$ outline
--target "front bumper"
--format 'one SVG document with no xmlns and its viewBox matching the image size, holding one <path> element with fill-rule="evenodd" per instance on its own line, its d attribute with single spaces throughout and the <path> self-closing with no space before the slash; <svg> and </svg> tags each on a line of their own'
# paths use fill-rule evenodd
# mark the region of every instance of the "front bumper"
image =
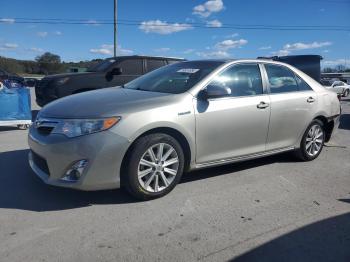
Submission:
<svg viewBox="0 0 350 262">
<path fill-rule="evenodd" d="M 73 138 L 66 138 L 65 136 L 56 134 L 44 135 L 40 134 L 34 126 L 31 126 L 29 134 L 28 141 L 31 151 L 29 154 L 29 163 L 33 171 L 46 183 L 51 185 L 82 190 L 93 190 L 112 189 L 120 187 L 120 171 L 123 158 L 130 144 L 127 139 L 114 133 L 113 129 L 89 135 Z M 83 159 L 88 160 L 88 164 L 79 180 L 72 182 L 68 182 L 61 179 L 72 164 Z"/>
</svg>

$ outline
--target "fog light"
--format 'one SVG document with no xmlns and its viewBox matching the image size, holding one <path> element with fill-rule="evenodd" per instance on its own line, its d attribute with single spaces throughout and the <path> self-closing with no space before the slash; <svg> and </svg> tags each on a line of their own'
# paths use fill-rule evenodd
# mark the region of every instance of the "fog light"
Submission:
<svg viewBox="0 0 350 262">
<path fill-rule="evenodd" d="M 88 161 L 86 160 L 82 160 L 75 162 L 66 172 L 64 176 L 61 179 L 61 180 L 69 182 L 74 182 L 78 181 L 83 173 L 84 170 L 87 165 Z"/>
</svg>

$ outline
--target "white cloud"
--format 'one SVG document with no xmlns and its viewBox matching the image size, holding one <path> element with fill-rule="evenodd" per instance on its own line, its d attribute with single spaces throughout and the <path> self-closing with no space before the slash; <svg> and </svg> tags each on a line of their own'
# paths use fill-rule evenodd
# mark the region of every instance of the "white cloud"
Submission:
<svg viewBox="0 0 350 262">
<path fill-rule="evenodd" d="M 225 36 L 225 38 L 234 38 L 239 36 L 239 34 L 238 33 L 235 33 Z"/>
<path fill-rule="evenodd" d="M 18 46 L 18 44 L 12 43 L 7 43 L 3 44 L 3 47 L 7 49 L 16 49 Z"/>
<path fill-rule="evenodd" d="M 209 0 L 203 4 L 195 6 L 193 9 L 193 14 L 197 15 L 201 17 L 208 17 L 213 13 L 219 12 L 223 10 L 224 9 L 224 5 L 222 0 Z"/>
<path fill-rule="evenodd" d="M 190 54 L 194 52 L 196 50 L 194 49 L 185 49 L 187 50 L 183 51 L 183 54 Z"/>
<path fill-rule="evenodd" d="M 273 52 L 270 52 L 274 55 L 283 56 L 288 55 L 294 51 L 304 50 L 311 49 L 315 49 L 324 47 L 332 45 L 332 42 L 326 41 L 328 42 L 319 42 L 305 43 L 299 42 L 291 44 L 286 44 L 281 50 Z"/>
<path fill-rule="evenodd" d="M 156 52 L 167 52 L 171 50 L 170 48 L 164 47 L 163 48 L 159 48 L 153 50 Z"/>
<path fill-rule="evenodd" d="M 216 49 L 226 51 L 230 49 L 237 48 L 247 44 L 248 42 L 247 40 L 243 39 L 236 40 L 228 39 L 229 40 L 225 40 L 216 44 L 215 47 Z"/>
<path fill-rule="evenodd" d="M 5 51 L 14 50 L 18 48 L 18 44 L 12 43 L 5 43 L 1 45 L 0 44 L 0 49 L 1 51 Z"/>
<path fill-rule="evenodd" d="M 321 42 L 303 43 L 300 42 L 292 44 L 287 44 L 282 48 L 285 50 L 293 51 L 297 50 L 312 49 L 319 48 L 332 45 L 332 43 L 330 42 Z"/>
<path fill-rule="evenodd" d="M 220 50 L 216 51 L 208 52 L 196 52 L 197 56 L 208 59 L 209 58 L 226 58 L 230 57 L 230 54 L 228 52 Z"/>
<path fill-rule="evenodd" d="M 9 18 L 1 18 L 0 21 L 0 23 L 12 24 L 15 23 L 15 19 Z"/>
<path fill-rule="evenodd" d="M 215 19 L 217 20 L 207 21 L 207 22 L 206 26 L 209 27 L 217 28 L 222 27 L 222 24 L 219 20 Z"/>
<path fill-rule="evenodd" d="M 322 65 L 325 66 L 330 66 L 345 65 L 349 66 L 350 64 L 350 59 L 338 59 L 334 60 L 327 60 L 321 61 Z"/>
<path fill-rule="evenodd" d="M 61 36 L 63 33 L 60 31 L 57 31 L 53 32 L 54 35 Z"/>
<path fill-rule="evenodd" d="M 260 50 L 267 50 L 273 48 L 270 46 L 263 46 L 258 49 Z"/>
<path fill-rule="evenodd" d="M 89 50 L 92 53 L 106 55 L 112 55 L 114 54 L 113 45 L 108 44 L 104 44 L 99 47 L 101 48 L 93 48 Z M 117 51 L 117 55 L 129 55 L 133 54 L 133 51 L 128 49 L 124 49 L 120 46 L 118 46 Z"/>
<path fill-rule="evenodd" d="M 146 33 L 155 33 L 164 35 L 178 32 L 188 30 L 193 28 L 190 24 L 182 23 L 183 24 L 177 23 L 170 24 L 164 21 L 156 20 L 152 20 L 148 21 L 145 21 L 140 24 L 139 29 L 145 32 Z"/>
<path fill-rule="evenodd" d="M 85 21 L 86 26 L 87 25 L 94 26 L 99 26 L 100 24 L 98 21 L 94 20 L 89 20 Z"/>
<path fill-rule="evenodd" d="M 290 51 L 286 50 L 281 50 L 277 51 L 271 52 L 273 55 L 280 56 L 286 56 L 290 54 Z"/>
<path fill-rule="evenodd" d="M 41 48 L 33 47 L 32 48 L 28 48 L 27 50 L 33 52 L 41 53 L 45 51 Z"/>
<path fill-rule="evenodd" d="M 48 32 L 37 32 L 37 36 L 44 38 L 48 35 Z"/>
</svg>

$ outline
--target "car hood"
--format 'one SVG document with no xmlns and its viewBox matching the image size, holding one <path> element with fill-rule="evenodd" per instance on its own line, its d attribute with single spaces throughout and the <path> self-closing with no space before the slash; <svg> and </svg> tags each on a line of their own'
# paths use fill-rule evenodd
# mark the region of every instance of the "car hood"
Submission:
<svg viewBox="0 0 350 262">
<path fill-rule="evenodd" d="M 81 93 L 62 98 L 48 104 L 40 111 L 39 116 L 49 118 L 95 118 L 117 116 L 121 114 L 125 114 L 139 110 L 145 110 L 170 103 L 175 102 L 177 95 L 163 93 L 142 91 L 114 87 L 112 88 L 108 88 Z"/>
</svg>

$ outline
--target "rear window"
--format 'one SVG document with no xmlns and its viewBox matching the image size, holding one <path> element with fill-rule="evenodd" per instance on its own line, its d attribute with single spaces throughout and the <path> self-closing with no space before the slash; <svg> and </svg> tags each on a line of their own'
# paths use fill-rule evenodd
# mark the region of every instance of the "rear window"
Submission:
<svg viewBox="0 0 350 262">
<path fill-rule="evenodd" d="M 118 67 L 122 69 L 122 75 L 142 75 L 142 71 L 143 63 L 141 59 L 128 59 L 130 60 L 125 60 L 120 62 L 117 66 Z"/>
<path fill-rule="evenodd" d="M 270 91 L 272 94 L 279 93 L 294 92 L 299 91 L 299 88 L 297 82 L 295 78 L 295 74 L 289 69 L 283 66 L 268 64 L 265 65 L 269 81 Z"/>
<path fill-rule="evenodd" d="M 147 61 L 147 71 L 149 72 L 159 68 L 165 65 L 165 61 L 164 60 L 156 59 L 150 59 L 145 61 Z"/>
</svg>

